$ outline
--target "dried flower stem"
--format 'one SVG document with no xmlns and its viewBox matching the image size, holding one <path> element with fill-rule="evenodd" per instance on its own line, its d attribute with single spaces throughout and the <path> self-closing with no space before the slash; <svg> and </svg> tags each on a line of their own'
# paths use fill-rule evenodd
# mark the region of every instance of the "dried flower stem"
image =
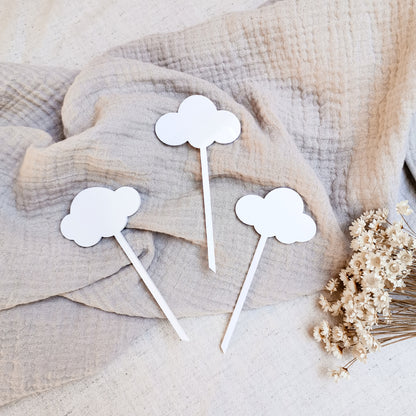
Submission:
<svg viewBox="0 0 416 416">
<path fill-rule="evenodd" d="M 331 371 L 331 375 L 337 380 L 348 377 L 350 367 L 357 361 L 365 361 L 369 352 L 375 352 L 382 346 L 390 345 L 416 336 L 416 234 L 404 217 L 412 212 L 406 201 L 398 203 L 396 209 L 403 221 L 391 223 L 387 220 L 388 210 L 368 211 L 352 223 L 350 231 L 352 237 L 351 246 L 354 252 L 347 267 L 340 272 L 338 279 L 331 279 L 325 288 L 331 295 L 327 298 L 321 294 L 319 302 L 322 309 L 338 319 L 338 324 L 331 326 L 326 320 L 314 329 L 314 337 L 318 342 L 322 342 L 327 352 L 341 358 L 346 351 L 352 353 L 353 357 L 344 367 Z"/>
</svg>

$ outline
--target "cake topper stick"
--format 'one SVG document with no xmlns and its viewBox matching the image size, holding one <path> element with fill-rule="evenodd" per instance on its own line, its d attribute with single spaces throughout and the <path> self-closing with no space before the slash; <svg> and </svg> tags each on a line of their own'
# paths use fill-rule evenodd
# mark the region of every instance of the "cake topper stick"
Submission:
<svg viewBox="0 0 416 416">
<path fill-rule="evenodd" d="M 207 151 L 206 147 L 201 147 L 200 150 L 201 168 L 202 178 L 203 194 L 204 206 L 205 224 L 207 241 L 208 259 L 209 268 L 214 272 L 216 272 L 215 249 L 213 230 L 212 213 L 211 197 L 210 192 L 209 177 L 208 168 Z"/>
<path fill-rule="evenodd" d="M 122 187 L 114 191 L 101 187 L 90 187 L 77 194 L 71 204 L 70 213 L 63 218 L 60 228 L 64 237 L 73 241 L 82 247 L 90 247 L 98 243 L 102 237 L 114 237 L 130 261 L 144 283 L 178 335 L 181 340 L 190 341 L 183 329 L 144 267 L 121 232 L 127 224 L 128 217 L 132 215 L 139 209 L 141 202 L 140 194 L 132 187 Z"/>
<path fill-rule="evenodd" d="M 184 100 L 180 105 L 177 113 L 168 113 L 160 117 L 156 123 L 155 128 L 155 132 L 158 138 L 167 145 L 176 146 L 183 144 L 188 141 L 191 146 L 200 150 L 202 180 L 207 244 L 209 268 L 215 272 L 216 268 L 210 192 L 207 153 L 207 147 L 215 142 L 223 144 L 231 143 L 239 137 L 241 130 L 241 125 L 239 120 L 233 113 L 223 110 L 218 110 L 213 102 L 206 97 L 199 95 L 192 95 Z"/>
<path fill-rule="evenodd" d="M 117 232 L 114 236 L 128 258 L 157 303 L 181 340 L 189 341 L 189 339 L 170 308 L 167 303 L 150 277 L 147 271 L 139 260 L 121 232 Z"/>
<path fill-rule="evenodd" d="M 268 237 L 275 237 L 279 241 L 286 244 L 291 244 L 295 242 L 305 242 L 313 238 L 316 232 L 316 225 L 312 218 L 303 213 L 304 207 L 302 199 L 296 191 L 288 188 L 276 188 L 267 194 L 264 199 L 255 195 L 248 195 L 240 198 L 236 205 L 236 215 L 243 223 L 254 226 L 255 230 L 260 236 L 257 246 L 244 282 L 221 344 L 221 348 L 224 354 L 227 350 L 256 271 Z"/>
<path fill-rule="evenodd" d="M 242 309 L 249 291 L 251 285 L 260 260 L 262 254 L 268 237 L 262 235 L 259 240 L 254 254 L 242 287 L 235 306 L 227 327 L 227 329 L 221 344 L 221 348 L 224 353 L 227 351 L 230 341 L 234 331 Z"/>
</svg>

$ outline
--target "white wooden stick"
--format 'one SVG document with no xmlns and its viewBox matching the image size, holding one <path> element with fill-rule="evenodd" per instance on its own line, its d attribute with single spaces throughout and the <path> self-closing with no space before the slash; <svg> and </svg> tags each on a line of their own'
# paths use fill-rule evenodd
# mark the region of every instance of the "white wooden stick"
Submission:
<svg viewBox="0 0 416 416">
<path fill-rule="evenodd" d="M 225 353 L 228 347 L 242 309 L 250 287 L 256 271 L 263 251 L 268 237 L 262 235 L 259 240 L 243 285 L 240 292 L 237 302 L 235 306 L 230 320 L 228 324 L 227 329 L 222 341 L 221 346 L 223 353 Z"/>
<path fill-rule="evenodd" d="M 114 235 L 114 236 L 126 255 L 127 256 L 139 275 L 146 286 L 172 326 L 175 330 L 181 340 L 189 341 L 188 337 L 181 326 L 166 302 L 147 272 L 147 271 L 139 260 L 123 235 L 120 232 Z"/>
<path fill-rule="evenodd" d="M 207 152 L 206 147 L 201 147 L 200 151 L 201 166 L 202 176 L 204 206 L 205 218 L 206 232 L 208 255 L 209 268 L 214 272 L 216 272 L 215 252 L 213 230 L 212 217 L 211 202 L 208 167 Z"/>
</svg>

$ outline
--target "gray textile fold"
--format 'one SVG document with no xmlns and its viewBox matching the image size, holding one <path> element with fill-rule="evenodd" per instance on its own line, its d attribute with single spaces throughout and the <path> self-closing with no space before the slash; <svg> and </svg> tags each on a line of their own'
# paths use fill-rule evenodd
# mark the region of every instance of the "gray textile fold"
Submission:
<svg viewBox="0 0 416 416">
<path fill-rule="evenodd" d="M 85 187 L 97 185 L 115 188 L 126 185 L 135 187 L 143 197 L 142 209 L 130 219 L 125 235 L 178 317 L 231 312 L 259 237 L 252 228 L 240 223 L 233 212 L 236 200 L 249 192 L 263 196 L 274 187 L 288 186 L 299 191 L 318 226 L 318 235 L 308 243 L 286 246 L 273 239 L 268 240 L 246 306 L 252 309 L 316 291 L 341 267 L 347 256 L 348 240 L 345 232 L 349 222 L 364 209 L 392 205 L 398 196 L 400 177 L 406 154 L 411 117 L 416 107 L 415 59 L 416 37 L 413 1 L 391 2 L 382 6 L 376 1 L 282 1 L 254 12 L 233 14 L 178 33 L 149 37 L 109 51 L 86 66 L 77 76 L 73 71 L 2 64 L 0 68 L 0 138 L 3 150 L 0 159 L 0 258 L 1 262 L 0 293 L 1 348 L 0 353 L 0 404 L 92 373 L 138 336 L 154 321 L 143 319 L 162 316 L 114 239 L 106 239 L 88 250 L 62 238 L 58 223 L 68 211 L 72 198 Z M 154 135 L 154 124 L 163 112 L 176 111 L 180 102 L 190 94 L 205 94 L 221 108 L 234 112 L 242 122 L 242 137 L 231 145 L 211 145 L 208 150 L 218 273 L 210 273 L 207 266 L 199 153 L 188 145 L 173 148 L 162 144 Z"/>
</svg>

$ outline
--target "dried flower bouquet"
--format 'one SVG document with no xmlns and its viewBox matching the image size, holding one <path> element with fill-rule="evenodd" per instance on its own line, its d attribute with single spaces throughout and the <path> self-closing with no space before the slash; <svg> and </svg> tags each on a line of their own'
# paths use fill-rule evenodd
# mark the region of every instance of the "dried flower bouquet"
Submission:
<svg viewBox="0 0 416 416">
<path fill-rule="evenodd" d="M 396 210 L 401 217 L 401 221 L 392 223 L 387 220 L 388 213 L 386 209 L 365 212 L 362 216 L 355 220 L 349 228 L 352 238 L 351 247 L 354 252 L 346 268 L 341 271 L 338 278 L 330 280 L 325 288 L 329 296 L 320 295 L 319 303 L 322 309 L 334 317 L 338 322 L 331 326 L 326 320 L 314 328 L 313 335 L 318 342 L 322 342 L 327 352 L 337 357 L 343 357 L 345 353 L 352 353 L 352 359 L 341 368 L 329 372 L 336 379 L 349 377 L 349 367 L 356 361 L 365 361 L 369 352 L 374 352 L 384 346 L 416 336 L 416 262 L 414 257 L 416 250 L 416 235 L 404 217 L 413 213 L 406 200 L 396 205 Z"/>
</svg>

